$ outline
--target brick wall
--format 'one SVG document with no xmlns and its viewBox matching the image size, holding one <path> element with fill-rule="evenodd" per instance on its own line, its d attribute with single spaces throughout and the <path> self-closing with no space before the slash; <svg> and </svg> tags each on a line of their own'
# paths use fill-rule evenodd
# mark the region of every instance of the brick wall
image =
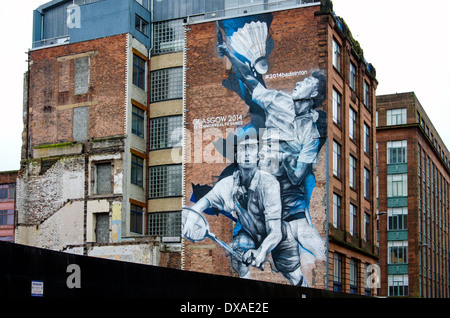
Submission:
<svg viewBox="0 0 450 318">
<path fill-rule="evenodd" d="M 29 87 L 30 126 L 31 146 L 74 141 L 82 141 L 86 139 L 119 135 L 124 135 L 125 87 L 126 65 L 126 35 L 119 35 L 102 39 L 31 51 L 30 56 L 31 61 Z M 74 109 L 80 107 L 88 107 L 83 110 L 89 114 L 75 115 L 87 129 L 85 133 L 81 132 L 73 123 L 74 117 Z"/>
</svg>

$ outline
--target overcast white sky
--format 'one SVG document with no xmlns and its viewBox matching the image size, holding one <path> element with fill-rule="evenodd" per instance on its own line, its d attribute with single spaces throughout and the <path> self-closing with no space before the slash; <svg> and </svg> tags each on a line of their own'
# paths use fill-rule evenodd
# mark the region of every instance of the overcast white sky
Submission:
<svg viewBox="0 0 450 318">
<path fill-rule="evenodd" d="M 450 42 L 448 38 L 448 15 L 450 11 L 450 1 L 446 0 L 423 1 L 415 0 L 333 0 L 334 10 L 338 16 L 343 17 L 355 38 L 359 41 L 364 51 L 366 60 L 376 68 L 379 83 L 377 95 L 396 93 L 415 92 L 418 98 L 447 147 L 450 148 L 450 95 L 447 91 L 450 87 Z M 2 43 L 0 52 L 0 153 L 0 171 L 15 170 L 19 169 L 21 148 L 23 91 L 23 74 L 27 71 L 26 53 L 31 46 L 32 36 L 32 11 L 49 0 L 22 0 L 20 1 L 2 1 L 0 12 L 0 26 Z M 20 24 L 17 19 L 18 11 L 21 15 Z"/>
</svg>

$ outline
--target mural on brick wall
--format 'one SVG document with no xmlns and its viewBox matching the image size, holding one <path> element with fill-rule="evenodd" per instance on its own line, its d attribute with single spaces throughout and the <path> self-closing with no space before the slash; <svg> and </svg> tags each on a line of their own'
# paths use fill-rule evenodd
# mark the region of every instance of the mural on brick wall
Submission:
<svg viewBox="0 0 450 318">
<path fill-rule="evenodd" d="M 249 120 L 236 123 L 232 130 L 228 129 L 226 136 L 215 141 L 214 146 L 231 164 L 221 172 L 217 182 L 207 185 L 192 180 L 192 195 L 183 210 L 183 237 L 195 243 L 210 239 L 221 247 L 231 262 L 232 268 L 240 278 L 252 278 L 252 268 L 266 270 L 270 265 L 270 272 L 281 275 L 293 285 L 315 286 L 302 272 L 302 254 L 307 254 L 320 264 L 324 264 L 326 256 L 326 242 L 312 221 L 310 203 L 315 192 L 316 182 L 314 170 L 319 158 L 319 154 L 326 140 L 326 113 L 321 110 L 322 102 L 326 97 L 326 77 L 320 70 L 310 70 L 285 74 L 285 85 L 293 89 L 289 92 L 269 87 L 264 81 L 274 76 L 270 71 L 276 61 L 270 59 L 271 52 L 277 48 L 270 25 L 275 22 L 272 13 L 219 21 L 215 24 L 217 59 L 226 61 L 229 66 L 228 77 L 222 82 L 223 88 L 239 97 L 238 102 L 248 108 Z M 208 221 L 211 216 L 233 220 L 232 241 L 226 242 L 215 234 Z M 196 128 L 202 128 L 202 121 Z"/>
</svg>

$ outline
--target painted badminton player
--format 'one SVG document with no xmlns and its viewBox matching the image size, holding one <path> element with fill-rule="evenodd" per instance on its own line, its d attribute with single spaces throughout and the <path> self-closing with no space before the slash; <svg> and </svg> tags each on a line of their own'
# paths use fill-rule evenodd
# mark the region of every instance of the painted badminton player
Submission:
<svg viewBox="0 0 450 318">
<path fill-rule="evenodd" d="M 258 168 L 258 138 L 255 130 L 250 128 L 248 130 L 238 129 L 236 141 L 236 161 L 238 166 L 233 175 L 225 178 L 220 181 L 202 198 L 190 208 L 202 213 L 207 208 L 216 208 L 233 214 L 238 220 L 241 227 L 233 239 L 232 248 L 242 253 L 242 260 L 232 256 L 232 266 L 241 278 L 250 278 L 249 266 L 262 267 L 270 252 L 276 271 L 280 272 L 289 280 L 292 285 L 307 286 L 301 272 L 300 264 L 299 247 L 289 228 L 282 220 L 282 213 L 279 184 L 274 176 Z M 187 222 L 183 226 L 183 236 L 189 239 L 190 235 L 195 235 L 195 227 L 188 226 Z"/>
<path fill-rule="evenodd" d="M 316 181 L 312 172 L 312 165 L 316 163 L 321 144 L 321 138 L 316 122 L 319 116 L 315 109 L 321 102 L 325 95 L 325 89 L 326 81 L 324 76 L 318 72 L 298 83 L 290 95 L 281 91 L 267 89 L 255 76 L 250 67 L 235 57 L 229 50 L 225 42 L 218 42 L 219 55 L 228 57 L 239 79 L 245 86 L 255 102 L 265 111 L 266 117 L 265 124 L 266 132 L 261 154 L 271 154 L 260 161 L 260 168 L 276 176 L 280 184 L 283 213 L 283 220 L 289 224 L 296 239 L 302 246 L 320 260 L 325 260 L 325 242 L 313 226 L 309 216 L 309 200 Z M 266 151 L 264 146 L 270 146 L 275 141 L 280 152 Z"/>
</svg>

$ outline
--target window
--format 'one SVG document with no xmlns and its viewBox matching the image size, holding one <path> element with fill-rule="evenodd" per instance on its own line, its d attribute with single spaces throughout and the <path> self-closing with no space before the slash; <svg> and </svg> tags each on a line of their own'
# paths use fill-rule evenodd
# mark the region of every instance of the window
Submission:
<svg viewBox="0 0 450 318">
<path fill-rule="evenodd" d="M 372 265 L 368 264 L 364 264 L 364 282 L 365 296 L 371 296 L 371 287 L 373 282 L 371 281 L 373 280 L 372 276 L 374 269 L 373 271 L 373 267 L 371 270 Z"/>
<path fill-rule="evenodd" d="M 14 210 L 0 210 L 0 225 L 14 225 Z"/>
<path fill-rule="evenodd" d="M 371 231 L 370 230 L 370 215 L 368 213 L 364 213 L 364 240 L 367 242 L 371 241 L 370 240 Z"/>
<path fill-rule="evenodd" d="M 182 116 L 173 116 L 169 117 L 163 117 L 152 119 L 150 121 L 150 150 L 154 150 L 167 148 L 171 148 L 179 145 L 182 140 L 182 136 L 181 132 L 182 126 Z"/>
<path fill-rule="evenodd" d="M 357 128 L 356 125 L 356 112 L 351 108 L 349 108 L 349 136 L 351 140 L 356 141 Z"/>
<path fill-rule="evenodd" d="M 407 142 L 408 141 L 405 140 L 401 141 L 395 141 L 387 142 L 387 163 L 390 164 L 396 164 L 407 163 Z"/>
<path fill-rule="evenodd" d="M 145 90 L 145 85 L 146 61 L 142 58 L 135 54 L 133 54 L 133 84 L 138 87 L 144 90 Z"/>
<path fill-rule="evenodd" d="M 157 102 L 166 100 L 179 99 L 183 98 L 183 68 L 179 67 L 180 68 L 174 68 L 158 70 L 151 73 L 151 102 Z"/>
<path fill-rule="evenodd" d="M 136 29 L 145 35 L 148 36 L 148 22 L 138 15 L 135 15 L 135 25 Z"/>
<path fill-rule="evenodd" d="M 161 213 L 149 213 L 149 236 L 158 236 L 166 238 L 170 238 L 179 240 L 181 236 L 181 226 L 182 228 L 181 219 L 181 212 L 165 212 Z"/>
<path fill-rule="evenodd" d="M 366 82 L 364 82 L 364 104 L 368 109 L 371 105 L 370 104 L 370 88 L 368 83 Z"/>
<path fill-rule="evenodd" d="M 333 40 L 333 65 L 338 72 L 342 71 L 341 70 L 341 47 L 334 38 Z"/>
<path fill-rule="evenodd" d="M 107 213 L 97 213 L 95 214 L 96 220 L 96 226 L 95 230 L 96 240 L 97 243 L 108 243 L 109 241 L 109 214 Z"/>
<path fill-rule="evenodd" d="M 397 125 L 406 124 L 407 122 L 407 113 L 406 108 L 402 109 L 391 109 L 386 111 L 386 123 L 388 126 L 393 125 Z"/>
<path fill-rule="evenodd" d="M 74 141 L 84 142 L 88 140 L 89 130 L 89 107 L 77 107 L 73 109 L 73 122 L 72 129 L 73 137 Z"/>
<path fill-rule="evenodd" d="M 341 94 L 335 90 L 333 88 L 333 120 L 339 127 L 341 123 Z"/>
<path fill-rule="evenodd" d="M 369 154 L 370 152 L 370 129 L 368 125 L 366 124 L 364 124 L 364 149 L 365 153 Z"/>
<path fill-rule="evenodd" d="M 387 197 L 406 197 L 408 192 L 407 189 L 408 184 L 407 183 L 407 174 L 396 174 L 394 175 L 387 175 Z"/>
<path fill-rule="evenodd" d="M 142 234 L 143 224 L 143 207 L 137 205 L 131 204 L 130 207 L 130 231 L 134 233 Z"/>
<path fill-rule="evenodd" d="M 370 198 L 370 171 L 366 168 L 364 168 L 364 197 L 368 199 Z"/>
<path fill-rule="evenodd" d="M 405 275 L 388 275 L 389 296 L 408 296 L 409 294 L 409 289 L 408 274 L 403 274 Z"/>
<path fill-rule="evenodd" d="M 168 165 L 166 166 L 157 166 L 149 168 L 149 198 L 156 198 L 176 196 L 182 196 L 182 169 L 181 165 Z"/>
<path fill-rule="evenodd" d="M 80 58 L 76 58 L 74 63 L 75 65 L 75 88 L 74 93 L 75 95 L 79 95 L 88 93 L 89 85 L 90 71 L 89 66 L 90 62 L 90 58 L 88 57 L 82 57 Z"/>
<path fill-rule="evenodd" d="M 356 163 L 356 158 L 351 155 L 350 156 L 350 161 L 349 159 L 350 166 L 349 177 L 350 187 L 354 189 L 356 189 L 357 168 Z"/>
<path fill-rule="evenodd" d="M 408 242 L 406 241 L 388 241 L 388 264 L 407 264 L 408 262 Z"/>
<path fill-rule="evenodd" d="M 357 264 L 358 266 L 357 260 L 353 259 L 350 259 L 350 281 L 349 279 L 350 287 L 350 294 L 357 294 L 357 288 L 358 282 L 357 284 L 358 278 L 358 269 Z"/>
<path fill-rule="evenodd" d="M 333 174 L 338 177 L 340 177 L 341 173 L 341 145 L 339 144 L 335 141 L 333 141 Z"/>
<path fill-rule="evenodd" d="M 356 89 L 356 65 L 355 67 L 354 63 L 350 62 L 350 88 L 355 91 Z"/>
<path fill-rule="evenodd" d="M 94 165 L 94 172 L 95 176 L 94 181 L 94 194 L 109 194 L 112 192 L 111 189 L 111 163 L 98 163 Z"/>
<path fill-rule="evenodd" d="M 138 186 L 142 187 L 143 185 L 143 175 L 144 159 L 132 153 L 131 158 L 131 183 Z"/>
<path fill-rule="evenodd" d="M 15 197 L 15 184 L 4 184 L 0 185 L 0 200 L 13 200 Z"/>
<path fill-rule="evenodd" d="M 141 109 L 134 105 L 132 107 L 132 133 L 137 136 L 143 138 L 144 138 L 145 122 L 145 111 Z"/>
<path fill-rule="evenodd" d="M 408 220 L 407 217 L 408 211 L 407 207 L 403 207 L 399 208 L 388 208 L 388 230 L 405 230 L 408 228 L 407 224 Z"/>
<path fill-rule="evenodd" d="M 163 54 L 183 51 L 184 43 L 184 33 L 183 20 L 173 20 L 169 21 L 159 22 L 153 24 L 153 32 L 154 54 Z"/>
<path fill-rule="evenodd" d="M 342 290 L 342 257 L 339 253 L 334 253 L 333 256 L 333 291 L 337 292 L 341 292 Z"/>
<path fill-rule="evenodd" d="M 353 204 L 350 203 L 350 234 L 354 236 L 358 235 L 357 234 L 357 207 Z"/>
<path fill-rule="evenodd" d="M 340 228 L 340 223 L 341 205 L 341 198 L 339 195 L 335 194 L 333 194 L 333 226 L 338 229 Z"/>
</svg>

